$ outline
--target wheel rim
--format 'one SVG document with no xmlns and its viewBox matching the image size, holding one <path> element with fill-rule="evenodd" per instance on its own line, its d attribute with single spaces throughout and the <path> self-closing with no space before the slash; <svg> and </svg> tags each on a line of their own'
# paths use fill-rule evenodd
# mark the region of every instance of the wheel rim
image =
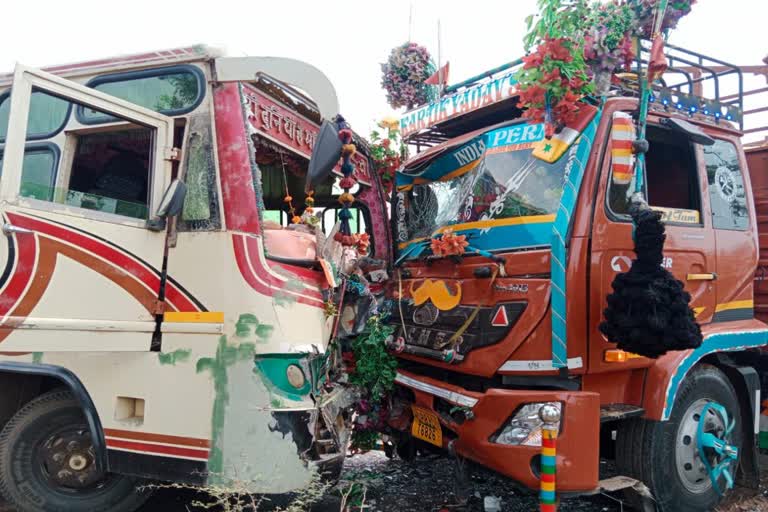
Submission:
<svg viewBox="0 0 768 512">
<path fill-rule="evenodd" d="M 65 492 L 71 493 L 103 488 L 110 480 L 108 475 L 97 469 L 95 452 L 89 431 L 84 425 L 68 425 L 54 431 L 38 445 L 36 452 L 37 467 L 40 474 L 50 487 Z"/>
<path fill-rule="evenodd" d="M 680 481 L 687 490 L 696 494 L 707 492 L 712 486 L 708 471 L 697 446 L 697 430 L 702 419 L 701 414 L 705 406 L 711 400 L 701 399 L 692 403 L 688 408 L 682 418 L 678 429 L 675 450 L 676 465 Z M 730 443 L 730 439 L 726 439 L 726 427 L 720 415 L 710 408 L 703 419 L 703 432 L 711 434 Z M 710 467 L 714 467 L 720 462 L 720 458 L 713 450 L 705 449 L 704 454 Z"/>
</svg>

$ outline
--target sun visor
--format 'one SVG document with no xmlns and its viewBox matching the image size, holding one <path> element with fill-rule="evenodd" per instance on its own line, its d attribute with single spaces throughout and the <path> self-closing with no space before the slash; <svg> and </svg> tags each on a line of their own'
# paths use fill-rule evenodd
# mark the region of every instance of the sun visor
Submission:
<svg viewBox="0 0 768 512">
<path fill-rule="evenodd" d="M 483 160 L 486 154 L 529 149 L 533 148 L 535 143 L 544 139 L 544 124 L 516 123 L 485 131 L 474 132 L 444 145 L 436 147 L 423 156 L 421 155 L 405 165 L 396 174 L 397 191 L 406 191 L 417 185 L 439 181 L 448 181 L 474 170 Z"/>
<path fill-rule="evenodd" d="M 557 132 L 550 138 L 545 138 L 536 143 L 532 155 L 537 158 L 548 163 L 553 163 L 561 158 L 578 138 L 594 117 L 597 111 L 596 107 L 580 103 L 577 118 Z"/>
</svg>

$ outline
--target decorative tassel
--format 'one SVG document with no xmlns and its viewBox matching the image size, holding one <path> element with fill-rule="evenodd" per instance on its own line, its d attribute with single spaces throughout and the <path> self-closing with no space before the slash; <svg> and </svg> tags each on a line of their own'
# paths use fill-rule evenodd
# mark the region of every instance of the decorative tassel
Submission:
<svg viewBox="0 0 768 512">
<path fill-rule="evenodd" d="M 684 289 L 684 285 L 662 266 L 663 248 L 666 236 L 660 213 L 651 209 L 643 196 L 644 187 L 645 153 L 648 149 L 648 143 L 645 136 L 651 83 L 653 70 L 649 68 L 647 79 L 640 77 L 641 95 L 639 107 L 637 137 L 632 146 L 632 153 L 636 156 L 634 172 L 635 189 L 630 209 L 633 222 L 634 251 L 637 256 L 628 272 L 617 274 L 612 284 L 613 292 L 607 296 L 607 307 L 604 311 L 604 320 L 599 327 L 600 331 L 621 350 L 647 357 L 656 358 L 672 350 L 681 350 L 699 347 L 703 340 L 700 327 L 690 306 L 691 296 Z M 666 10 L 666 2 L 661 2 L 657 8 L 655 34 Z M 631 176 L 619 176 L 620 181 L 631 180 Z"/>
<path fill-rule="evenodd" d="M 630 212 L 635 226 L 634 237 L 636 258 L 628 272 L 618 274 L 612 284 L 613 292 L 607 296 L 607 307 L 604 312 L 604 320 L 599 327 L 601 332 L 620 349 L 650 358 L 656 358 L 671 350 L 682 350 L 700 347 L 702 340 L 701 330 L 689 305 L 691 296 L 684 290 L 684 285 L 662 266 L 663 247 L 666 236 L 660 212 L 651 210 L 644 202 L 633 206 Z"/>
<path fill-rule="evenodd" d="M 353 137 L 353 133 L 344 119 L 339 115 L 336 120 L 339 133 L 339 138 L 343 144 L 342 149 L 342 161 L 341 170 L 343 177 L 340 181 L 340 186 L 344 191 L 338 199 L 342 206 L 342 209 L 339 213 L 340 227 L 334 238 L 346 246 L 355 246 L 359 243 L 357 239 L 351 232 L 351 228 L 349 222 L 353 216 L 349 209 L 354 202 L 354 196 L 348 191 L 358 183 L 354 176 L 354 166 L 351 161 L 351 157 L 356 153 L 356 146 L 352 143 Z"/>
</svg>

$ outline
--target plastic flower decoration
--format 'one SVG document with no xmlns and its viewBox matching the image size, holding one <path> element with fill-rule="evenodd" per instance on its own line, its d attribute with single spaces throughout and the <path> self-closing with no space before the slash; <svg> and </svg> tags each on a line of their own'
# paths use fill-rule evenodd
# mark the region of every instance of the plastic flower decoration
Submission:
<svg viewBox="0 0 768 512">
<path fill-rule="evenodd" d="M 415 43 L 409 42 L 397 47 L 392 50 L 387 62 L 381 65 L 382 73 L 382 86 L 387 94 L 387 101 L 392 108 L 406 107 L 410 109 L 418 105 L 424 104 L 434 99 L 436 88 L 424 83 L 436 70 L 435 66 L 427 49 Z"/>
<path fill-rule="evenodd" d="M 387 116 L 382 119 L 378 124 L 379 127 L 385 129 L 389 131 L 399 131 L 399 121 L 396 117 L 392 116 Z"/>
<path fill-rule="evenodd" d="M 367 255 L 369 251 L 370 241 L 370 235 L 367 233 L 354 234 L 356 243 L 355 243 L 357 251 L 359 255 L 363 256 Z"/>
<path fill-rule="evenodd" d="M 519 83 L 521 106 L 527 109 L 523 115 L 535 122 L 545 122 L 546 137 L 550 137 L 557 129 L 575 119 L 579 109 L 579 100 L 590 94 L 602 95 L 607 93 L 614 73 L 630 67 L 635 56 L 632 41 L 637 36 L 650 37 L 655 15 L 658 11 L 660 0 L 625 0 L 597 1 L 539 0 L 540 14 L 527 17 L 529 31 L 524 40 L 529 53 L 523 60 L 523 65 L 516 77 Z M 675 27 L 681 18 L 690 12 L 695 0 L 670 0 L 661 25 L 663 31 Z"/>
<path fill-rule="evenodd" d="M 432 238 L 430 246 L 434 256 L 440 257 L 459 256 L 464 254 L 469 243 L 466 240 L 466 235 L 456 235 L 452 229 L 446 229 L 442 234 Z"/>
</svg>

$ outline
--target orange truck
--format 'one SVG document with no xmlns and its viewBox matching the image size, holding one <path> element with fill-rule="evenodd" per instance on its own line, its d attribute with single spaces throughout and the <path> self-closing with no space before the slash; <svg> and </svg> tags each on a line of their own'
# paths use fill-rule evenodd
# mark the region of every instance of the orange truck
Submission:
<svg viewBox="0 0 768 512">
<path fill-rule="evenodd" d="M 577 129 L 566 128 L 542 146 L 544 127 L 525 121 L 518 106 L 514 76 L 519 60 L 446 89 L 438 101 L 403 114 L 400 129 L 407 142 L 421 151 L 398 170 L 391 211 L 395 246 L 392 323 L 396 330 L 387 343 L 400 360 L 389 422 L 402 455 L 432 444 L 497 471 L 531 489 L 540 488 L 542 409 L 557 428 L 557 491 L 568 494 L 589 493 L 601 488 L 599 460 L 614 457 L 619 473 L 645 483 L 662 511 L 710 511 L 735 481 L 757 485 L 762 389 L 768 387 L 768 290 L 765 277 L 767 171 L 766 146 L 758 143 L 746 150 L 742 137 L 759 138 L 766 127 L 744 127 L 744 117 L 759 121 L 767 88 L 745 92 L 745 79 L 768 72 L 766 65 L 741 68 L 685 49 L 668 46 L 669 67 L 650 97 L 645 194 L 652 208 L 662 211 L 667 234 L 662 265 L 684 283 L 705 339 L 700 347 L 651 359 L 620 350 L 598 331 L 614 277 L 630 268 L 634 256 L 627 184 L 612 178 L 611 129 L 617 113 L 636 114 L 639 100 L 636 76 L 621 76 L 605 99 L 595 100 Z M 466 236 L 466 254 L 457 258 L 436 257 L 430 242 L 449 231 Z M 563 154 L 552 162 L 537 158 L 535 147 Z"/>
</svg>

